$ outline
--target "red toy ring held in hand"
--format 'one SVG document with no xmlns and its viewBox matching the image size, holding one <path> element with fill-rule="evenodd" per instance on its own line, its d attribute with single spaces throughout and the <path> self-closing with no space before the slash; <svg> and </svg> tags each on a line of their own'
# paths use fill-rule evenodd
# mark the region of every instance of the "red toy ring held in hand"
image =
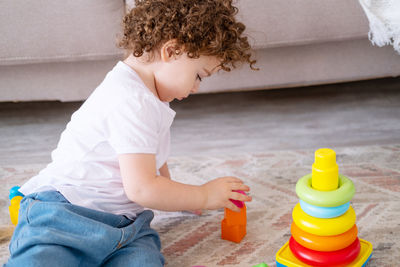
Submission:
<svg viewBox="0 0 400 267">
<path fill-rule="evenodd" d="M 356 259 L 360 251 L 361 246 L 358 238 L 349 246 L 343 249 L 335 251 L 325 252 L 317 251 L 306 248 L 297 243 L 292 236 L 289 241 L 289 246 L 291 251 L 298 259 L 307 264 L 315 266 L 327 266 L 347 264 L 351 262 Z"/>
<path fill-rule="evenodd" d="M 230 199 L 230 201 L 234 204 L 239 208 L 243 208 L 244 204 L 242 201 Z M 245 195 L 247 194 L 243 191 L 239 190 L 232 190 L 235 192 L 241 193 L 241 194 Z"/>
</svg>

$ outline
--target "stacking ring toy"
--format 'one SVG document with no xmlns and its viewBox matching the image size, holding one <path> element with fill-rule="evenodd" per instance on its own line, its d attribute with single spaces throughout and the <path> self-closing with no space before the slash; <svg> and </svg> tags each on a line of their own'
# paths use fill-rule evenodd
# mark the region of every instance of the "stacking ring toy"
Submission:
<svg viewBox="0 0 400 267">
<path fill-rule="evenodd" d="M 338 189 L 330 191 L 321 191 L 313 189 L 311 185 L 312 179 L 312 174 L 309 174 L 299 179 L 296 185 L 296 193 L 300 199 L 310 204 L 321 207 L 334 207 L 342 205 L 350 201 L 355 193 L 355 188 L 353 182 L 349 179 L 343 175 L 339 174 L 339 185 Z"/>
<path fill-rule="evenodd" d="M 305 263 L 314 266 L 332 266 L 349 264 L 350 263 L 357 258 L 361 248 L 360 242 L 358 238 L 349 246 L 343 249 L 335 251 L 325 252 L 317 251 L 306 248 L 297 243 L 292 236 L 289 241 L 289 245 L 290 249 L 295 256 L 300 260 Z"/>
<path fill-rule="evenodd" d="M 331 218 L 338 217 L 345 213 L 348 209 L 350 205 L 350 203 L 348 202 L 342 205 L 335 207 L 320 207 L 309 204 L 306 202 L 300 199 L 300 203 L 301 209 L 309 215 L 314 217 L 321 218 Z"/>
<path fill-rule="evenodd" d="M 299 203 L 297 203 L 293 210 L 292 215 L 295 224 L 300 228 L 305 231 L 316 235 L 325 236 L 329 236 L 338 235 L 343 233 L 349 230 L 355 224 L 356 220 L 356 215 L 354 209 L 350 206 L 346 213 L 339 217 L 326 219 L 313 217 L 305 213 L 301 208 Z"/>
<path fill-rule="evenodd" d="M 311 234 L 306 232 L 301 229 L 294 223 L 292 223 L 291 228 L 291 233 L 296 242 L 305 247 L 312 250 L 323 251 L 334 251 L 342 249 L 347 247 L 354 242 L 357 237 L 358 231 L 355 224 L 351 229 L 347 231 L 342 234 L 333 236 L 320 236 Z"/>
</svg>

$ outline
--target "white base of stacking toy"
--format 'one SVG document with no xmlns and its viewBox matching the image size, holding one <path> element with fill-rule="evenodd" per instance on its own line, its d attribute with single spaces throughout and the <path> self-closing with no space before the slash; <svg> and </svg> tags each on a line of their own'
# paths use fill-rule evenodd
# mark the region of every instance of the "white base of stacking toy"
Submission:
<svg viewBox="0 0 400 267">
<path fill-rule="evenodd" d="M 313 267 L 310 265 L 308 265 L 302 262 L 294 256 L 289 247 L 289 241 L 276 253 L 276 259 L 277 267 Z M 371 257 L 373 248 L 371 243 L 363 239 L 359 239 L 360 241 L 361 249 L 359 254 L 355 260 L 350 264 L 345 266 L 357 267 L 361 267 L 365 266 L 368 261 Z"/>
</svg>

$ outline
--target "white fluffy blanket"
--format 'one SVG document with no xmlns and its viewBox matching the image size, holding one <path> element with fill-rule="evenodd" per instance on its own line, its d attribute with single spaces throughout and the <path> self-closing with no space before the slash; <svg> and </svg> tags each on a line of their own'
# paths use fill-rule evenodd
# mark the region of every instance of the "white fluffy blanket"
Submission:
<svg viewBox="0 0 400 267">
<path fill-rule="evenodd" d="M 370 30 L 369 33 L 369 38 L 371 42 L 375 45 L 381 46 L 388 45 L 392 45 L 396 51 L 400 54 L 400 0 L 359 0 L 361 5 L 364 10 L 369 21 Z"/>
</svg>

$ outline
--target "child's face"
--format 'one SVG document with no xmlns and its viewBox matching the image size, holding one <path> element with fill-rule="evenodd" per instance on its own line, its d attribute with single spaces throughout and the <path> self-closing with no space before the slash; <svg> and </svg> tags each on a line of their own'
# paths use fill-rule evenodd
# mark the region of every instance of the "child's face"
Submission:
<svg viewBox="0 0 400 267">
<path fill-rule="evenodd" d="M 155 86 L 160 100 L 166 102 L 170 102 L 176 99 L 181 100 L 184 98 L 188 97 L 188 95 L 197 91 L 200 85 L 201 79 L 210 76 L 219 70 L 219 62 L 216 57 L 205 56 L 201 56 L 197 59 L 189 58 L 186 53 L 179 55 L 171 55 L 171 58 L 166 60 L 162 60 L 154 74 Z"/>
</svg>

